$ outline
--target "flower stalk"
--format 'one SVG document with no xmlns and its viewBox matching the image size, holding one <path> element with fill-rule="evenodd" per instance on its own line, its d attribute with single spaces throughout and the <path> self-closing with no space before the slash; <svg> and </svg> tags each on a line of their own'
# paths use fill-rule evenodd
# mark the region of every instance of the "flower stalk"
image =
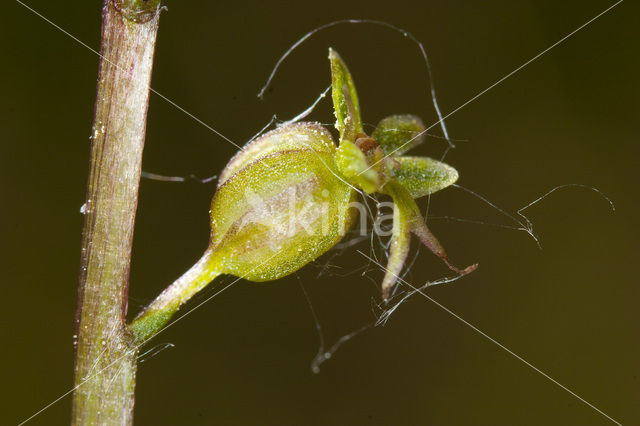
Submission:
<svg viewBox="0 0 640 426">
<path fill-rule="evenodd" d="M 208 249 L 200 260 L 172 284 L 168 287 L 149 305 L 143 310 L 129 326 L 135 344 L 139 345 L 147 341 L 161 330 L 170 320 L 179 308 L 183 304 L 206 286 L 220 274 L 212 252 Z"/>
</svg>

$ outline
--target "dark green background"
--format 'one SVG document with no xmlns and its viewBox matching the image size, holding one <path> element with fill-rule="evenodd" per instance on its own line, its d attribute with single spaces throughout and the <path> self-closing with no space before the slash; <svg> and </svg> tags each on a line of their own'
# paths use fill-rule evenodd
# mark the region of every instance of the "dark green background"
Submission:
<svg viewBox="0 0 640 426">
<path fill-rule="evenodd" d="M 451 136 L 464 140 L 446 159 L 461 172 L 460 184 L 478 191 L 512 213 L 556 185 L 575 182 L 598 187 L 617 203 L 614 215 L 595 193 L 581 189 L 561 190 L 528 211 L 544 246 L 541 251 L 527 234 L 488 226 L 432 220 L 430 225 L 458 264 L 480 262 L 479 271 L 453 284 L 427 290 L 429 295 L 625 425 L 640 424 L 638 246 L 639 56 L 638 6 L 628 0 L 448 119 Z M 294 276 L 269 284 L 238 283 L 154 339 L 176 345 L 140 365 L 135 423 L 166 425 L 605 425 L 611 422 L 426 299 L 416 296 L 393 315 L 386 327 L 370 330 L 344 345 L 316 376 L 308 368 L 319 344 L 312 317 L 297 280 L 305 283 L 329 343 L 370 321 L 382 273 L 372 266 L 367 273 L 316 278 L 319 268 L 310 265 Z M 449 112 L 609 6 L 612 1 L 397 2 L 207 2 L 169 1 L 161 20 L 152 87 L 238 143 L 246 141 L 275 114 L 285 120 L 304 110 L 329 83 L 327 47 L 334 46 L 348 62 L 359 89 L 364 121 L 373 124 L 389 113 L 413 112 L 431 123 L 436 120 L 428 95 L 428 80 L 416 46 L 392 31 L 365 25 L 338 27 L 315 36 L 285 62 L 264 102 L 255 97 L 280 54 L 306 31 L 335 19 L 357 17 L 384 20 L 410 30 L 427 47 L 443 112 Z M 16 424 L 71 388 L 72 382 L 74 317 L 82 216 L 98 57 L 14 1 L 4 1 L 0 14 L 1 78 L 0 116 L 1 274 L 2 404 L 0 424 Z M 208 241 L 208 205 L 216 184 L 142 182 L 132 263 L 130 315 L 135 313 L 198 258 Z M 151 96 L 143 169 L 159 174 L 205 176 L 218 173 L 237 149 L 158 97 Z M 90 46 L 99 48 L 100 3 L 29 0 L 28 4 Z M 513 224 L 463 191 L 451 189 L 433 196 L 430 213 L 493 223 Z M 433 256 L 423 250 L 408 279 L 416 285 L 449 274 Z M 33 420 L 31 424 L 67 424 L 71 399 L 67 397 Z M 367 261 L 353 249 L 333 262 L 342 274 L 366 266 Z M 414 154 L 439 156 L 446 147 L 442 140 L 431 139 Z M 311 118 L 325 122 L 332 121 L 330 103 L 325 100 Z M 197 300 L 203 300 L 231 278 L 223 278 Z"/>
</svg>

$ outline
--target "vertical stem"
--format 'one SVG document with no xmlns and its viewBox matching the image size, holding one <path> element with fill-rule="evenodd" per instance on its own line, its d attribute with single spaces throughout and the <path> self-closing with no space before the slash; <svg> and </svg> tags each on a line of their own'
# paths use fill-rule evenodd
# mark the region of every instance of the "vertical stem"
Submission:
<svg viewBox="0 0 640 426">
<path fill-rule="evenodd" d="M 79 298 L 76 322 L 77 331 L 75 377 L 76 390 L 73 401 L 72 424 L 132 425 L 137 354 L 125 327 L 130 259 L 145 130 L 152 62 L 160 11 L 159 0 L 103 0 L 101 54 L 91 145 L 89 178 L 87 187 L 79 285 Z"/>
</svg>

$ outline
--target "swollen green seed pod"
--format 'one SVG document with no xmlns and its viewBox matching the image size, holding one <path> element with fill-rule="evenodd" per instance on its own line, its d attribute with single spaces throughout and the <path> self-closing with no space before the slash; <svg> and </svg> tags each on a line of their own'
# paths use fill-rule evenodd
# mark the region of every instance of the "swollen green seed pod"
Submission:
<svg viewBox="0 0 640 426">
<path fill-rule="evenodd" d="M 216 253 L 218 268 L 222 271 L 254 281 L 274 280 L 294 272 L 327 251 L 343 237 L 352 220 L 353 213 L 348 210 L 356 192 L 338 175 L 334 159 L 336 147 L 329 133 L 320 125 L 312 123 L 300 123 L 285 126 L 268 133 L 251 143 L 230 162 L 225 169 L 212 203 L 211 212 L 212 233 L 210 250 Z"/>
<path fill-rule="evenodd" d="M 382 120 L 370 138 L 363 130 L 358 98 L 354 83 L 346 65 L 334 50 L 330 50 L 332 78 L 332 96 L 340 139 L 337 147 L 326 128 L 316 123 L 298 123 L 285 125 L 252 141 L 233 157 L 222 172 L 211 206 L 211 236 L 209 245 L 200 261 L 169 287 L 133 321 L 130 329 L 137 341 L 145 341 L 164 325 L 182 304 L 219 275 L 228 274 L 258 282 L 275 280 L 292 273 L 326 252 L 342 238 L 354 220 L 357 210 L 350 206 L 359 191 L 386 194 L 394 201 L 394 221 L 387 268 L 382 285 L 382 296 L 386 301 L 402 269 L 408 253 L 412 233 L 454 271 L 464 275 L 475 269 L 476 264 L 460 270 L 451 264 L 444 249 L 427 227 L 414 199 L 433 193 L 454 183 L 458 177 L 457 170 L 443 163 L 426 157 L 406 157 L 401 154 L 422 142 L 425 129 L 420 119 L 410 115 L 393 115 Z"/>
<path fill-rule="evenodd" d="M 328 250 L 343 237 L 355 218 L 358 209 L 352 209 L 349 204 L 355 200 L 356 192 L 339 174 L 335 161 L 337 148 L 330 133 L 321 125 L 314 123 L 294 123 L 271 131 L 251 142 L 233 157 L 222 172 L 211 206 L 211 234 L 209 246 L 200 261 L 159 296 L 131 325 L 134 336 L 139 340 L 145 340 L 174 314 L 182 304 L 219 275 L 228 274 L 258 282 L 275 280 L 296 271 Z"/>
</svg>

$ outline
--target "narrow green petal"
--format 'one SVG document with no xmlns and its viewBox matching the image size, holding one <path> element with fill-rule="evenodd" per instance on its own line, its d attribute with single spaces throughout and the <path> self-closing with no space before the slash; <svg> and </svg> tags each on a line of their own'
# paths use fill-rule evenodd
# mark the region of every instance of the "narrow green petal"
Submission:
<svg viewBox="0 0 640 426">
<path fill-rule="evenodd" d="M 458 177 L 458 173 L 456 169 L 442 162 L 426 157 L 418 157 L 403 156 L 399 157 L 395 157 L 389 162 L 390 166 L 388 173 L 391 177 L 400 183 L 403 187 L 407 189 L 413 198 L 418 198 L 435 192 L 451 185 L 457 181 Z"/>
<path fill-rule="evenodd" d="M 404 115 L 392 115 L 381 120 L 372 135 L 373 138 L 377 140 L 386 155 L 399 155 L 420 144 L 425 140 L 425 127 L 420 118 L 416 116 L 406 114 Z"/>
<path fill-rule="evenodd" d="M 370 166 L 366 156 L 355 144 L 348 140 L 342 140 L 336 154 L 336 165 L 341 174 L 345 177 L 347 181 L 369 193 L 377 192 L 380 187 L 380 176 L 376 170 Z"/>
<path fill-rule="evenodd" d="M 353 142 L 357 134 L 363 132 L 358 97 L 352 77 L 346 65 L 336 51 L 330 49 L 329 54 L 332 78 L 332 95 L 336 120 L 336 127 L 340 134 L 340 138 L 345 137 Z"/>
</svg>

